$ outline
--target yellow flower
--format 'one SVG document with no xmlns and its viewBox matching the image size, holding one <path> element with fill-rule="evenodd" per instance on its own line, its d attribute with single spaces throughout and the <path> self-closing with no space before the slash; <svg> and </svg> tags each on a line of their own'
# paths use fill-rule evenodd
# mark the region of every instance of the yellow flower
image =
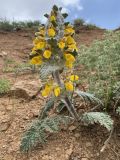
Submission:
<svg viewBox="0 0 120 160">
<path fill-rule="evenodd" d="M 77 75 L 71 75 L 70 78 L 71 81 L 75 81 L 79 80 L 79 76 Z"/>
<path fill-rule="evenodd" d="M 44 57 L 48 59 L 51 57 L 51 51 L 49 50 L 45 50 L 43 54 Z"/>
<path fill-rule="evenodd" d="M 71 54 L 70 53 L 66 53 L 64 54 L 66 61 L 73 63 L 75 61 L 75 57 Z"/>
<path fill-rule="evenodd" d="M 39 35 L 45 36 L 45 29 L 41 29 L 39 33 L 41 34 Z"/>
<path fill-rule="evenodd" d="M 36 37 L 33 41 L 33 43 L 35 46 L 38 42 L 39 43 L 40 40 L 37 38 Z"/>
<path fill-rule="evenodd" d="M 54 88 L 54 93 L 57 98 L 60 94 L 60 87 L 58 86 Z"/>
<path fill-rule="evenodd" d="M 68 36 L 67 39 L 66 43 L 67 41 L 67 45 L 76 44 L 75 40 L 70 36 Z"/>
<path fill-rule="evenodd" d="M 39 41 L 41 42 L 37 43 L 35 47 L 39 50 L 40 49 L 41 49 L 45 48 L 46 42 L 44 41 Z"/>
<path fill-rule="evenodd" d="M 75 33 L 75 32 L 72 26 L 67 26 L 65 29 L 65 34 L 71 34 Z"/>
<path fill-rule="evenodd" d="M 50 18 L 50 21 L 55 21 L 56 19 L 56 17 L 52 15 Z"/>
<path fill-rule="evenodd" d="M 66 90 L 69 91 L 73 91 L 74 89 L 73 83 L 69 82 L 66 82 L 65 85 Z"/>
<path fill-rule="evenodd" d="M 55 35 L 55 30 L 53 28 L 49 28 L 48 30 L 48 34 L 50 37 L 54 37 Z"/>
<path fill-rule="evenodd" d="M 65 47 L 65 43 L 62 41 L 61 40 L 58 44 L 59 48 L 62 49 Z"/>
<path fill-rule="evenodd" d="M 68 61 L 65 62 L 66 67 L 71 68 L 73 67 L 73 63 L 71 63 Z"/>
<path fill-rule="evenodd" d="M 50 93 L 52 89 L 52 86 L 48 85 L 46 85 L 44 90 L 42 91 L 42 95 L 43 97 L 47 97 Z"/>
<path fill-rule="evenodd" d="M 37 65 L 41 65 L 42 63 L 42 57 L 40 56 L 36 56 L 34 57 L 30 60 L 31 65 L 32 64 Z"/>
<path fill-rule="evenodd" d="M 37 47 L 36 49 L 35 45 L 32 49 L 32 53 L 31 51 L 32 54 L 36 54 Z"/>
<path fill-rule="evenodd" d="M 78 51 L 78 47 L 77 49 L 76 44 L 70 44 L 72 45 L 68 45 L 68 50 L 71 51 L 75 50 Z"/>
</svg>

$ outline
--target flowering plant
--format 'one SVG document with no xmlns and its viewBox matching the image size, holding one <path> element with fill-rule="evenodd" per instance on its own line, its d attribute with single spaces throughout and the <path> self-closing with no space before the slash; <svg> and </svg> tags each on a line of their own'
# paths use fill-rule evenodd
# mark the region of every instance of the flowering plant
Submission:
<svg viewBox="0 0 120 160">
<path fill-rule="evenodd" d="M 73 67 L 77 57 L 78 51 L 74 37 L 75 32 L 73 27 L 69 22 L 64 22 L 64 18 L 66 18 L 67 14 L 62 14 L 61 12 L 62 8 L 58 8 L 57 6 L 53 6 L 53 8 L 49 16 L 47 13 L 45 16 L 48 19 L 46 25 L 42 25 L 37 33 L 35 38 L 33 42 L 34 46 L 30 55 L 30 64 L 37 65 L 40 69 L 40 76 L 43 83 L 41 89 L 40 87 L 41 94 L 44 98 L 49 96 L 49 99 L 44 107 L 40 113 L 38 120 L 34 122 L 29 130 L 25 134 L 22 140 L 21 147 L 21 151 L 27 152 L 36 146 L 39 142 L 43 143 L 46 139 L 46 131 L 53 132 L 59 131 L 61 123 L 68 124 L 72 120 L 77 122 L 82 121 L 87 124 L 99 123 L 105 126 L 109 132 L 112 128 L 113 122 L 110 117 L 110 116 L 104 113 L 98 112 L 92 112 L 96 107 L 95 107 L 88 112 L 86 112 L 80 115 L 76 110 L 74 106 L 74 93 L 79 96 L 86 101 L 97 103 L 97 106 L 102 105 L 101 101 L 89 93 L 84 92 L 77 89 L 77 84 L 79 80 L 79 76 L 73 73 Z M 48 112 L 54 108 L 60 113 L 66 107 L 70 114 L 69 116 L 62 115 L 58 115 L 48 116 Z"/>
<path fill-rule="evenodd" d="M 54 6 L 50 14 L 51 15 L 44 15 L 47 17 L 47 21 L 46 25 L 42 25 L 37 33 L 35 38 L 33 41 L 34 46 L 30 55 L 31 60 L 30 61 L 31 64 L 37 65 L 41 67 L 41 68 L 47 65 L 48 70 L 51 66 L 52 68 L 50 74 L 46 75 L 46 79 L 47 77 L 48 79 L 43 86 L 43 89 L 41 93 L 43 97 L 46 97 L 52 95 L 65 102 L 66 105 L 69 106 L 68 109 L 73 117 L 77 119 L 78 119 L 78 116 L 75 110 L 72 106 L 72 102 L 70 102 L 70 96 L 71 94 L 72 96 L 76 86 L 76 81 L 80 80 L 79 79 L 78 75 L 73 74 L 73 65 L 76 59 L 78 49 L 75 42 L 74 37 L 75 32 L 73 26 L 68 22 L 64 22 L 64 20 L 67 16 L 67 14 L 63 14 L 61 13 L 61 9 L 56 6 Z M 63 78 L 62 74 L 64 71 L 66 75 L 69 75 L 67 77 Z M 67 74 L 68 72 L 72 74 L 71 75 Z M 67 104 L 70 103 L 69 105 Z"/>
</svg>

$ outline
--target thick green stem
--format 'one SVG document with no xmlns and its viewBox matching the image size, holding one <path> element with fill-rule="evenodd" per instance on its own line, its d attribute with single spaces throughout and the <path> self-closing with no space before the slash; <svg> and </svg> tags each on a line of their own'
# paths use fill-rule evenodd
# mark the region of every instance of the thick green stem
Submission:
<svg viewBox="0 0 120 160">
<path fill-rule="evenodd" d="M 79 117 L 73 105 L 68 96 L 64 96 L 66 97 L 62 97 L 61 101 L 65 104 L 69 112 L 73 118 L 77 121 L 79 120 Z M 63 87 L 63 85 L 60 79 L 60 75 L 59 71 L 55 71 L 53 74 L 53 77 L 60 87 Z"/>
</svg>

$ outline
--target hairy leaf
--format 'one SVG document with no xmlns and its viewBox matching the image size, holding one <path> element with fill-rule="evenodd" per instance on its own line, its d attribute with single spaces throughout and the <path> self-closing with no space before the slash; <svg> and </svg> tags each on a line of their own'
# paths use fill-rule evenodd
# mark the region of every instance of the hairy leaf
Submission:
<svg viewBox="0 0 120 160">
<path fill-rule="evenodd" d="M 29 130 L 27 131 L 22 139 L 21 146 L 20 145 L 20 150 L 24 152 L 27 152 L 31 150 L 35 147 L 40 143 L 45 143 L 46 141 L 47 134 L 46 130 L 47 131 L 51 133 L 56 132 L 60 130 L 60 124 L 65 124 L 65 125 L 69 123 L 70 121 L 70 117 L 64 116 L 56 116 L 54 117 L 46 118 L 42 120 L 38 120 L 33 123 L 32 124 Z"/>
<path fill-rule="evenodd" d="M 62 102 L 60 102 L 57 107 L 57 109 L 56 109 L 59 114 L 65 107 L 65 104 Z"/>
<path fill-rule="evenodd" d="M 63 13 L 62 15 L 65 19 L 68 15 L 67 13 Z"/>
<path fill-rule="evenodd" d="M 45 105 L 40 115 L 40 119 L 42 119 L 46 117 L 47 117 L 47 113 L 54 107 L 55 98 L 53 97 L 49 99 Z"/>
<path fill-rule="evenodd" d="M 120 106 L 116 109 L 116 113 L 120 115 Z"/>
<path fill-rule="evenodd" d="M 48 18 L 49 18 L 49 15 L 48 14 L 44 14 L 45 17 Z"/>
<path fill-rule="evenodd" d="M 112 129 L 113 125 L 113 121 L 109 115 L 105 113 L 99 112 L 91 112 L 87 113 L 84 113 L 81 118 L 81 119 L 84 123 L 89 124 L 100 123 L 98 124 L 102 125 L 107 128 L 108 132 L 109 131 Z"/>
<path fill-rule="evenodd" d="M 60 70 L 61 68 L 62 67 L 57 64 L 54 64 L 46 63 L 42 65 L 40 69 L 40 77 L 41 79 L 45 79 L 50 75 L 57 70 Z"/>
<path fill-rule="evenodd" d="M 53 10 L 58 11 L 58 8 L 55 4 L 53 7 Z"/>
<path fill-rule="evenodd" d="M 99 104 L 103 105 L 101 101 L 92 94 L 78 90 L 76 90 L 75 93 L 86 101 L 93 102 L 95 102 Z"/>
</svg>

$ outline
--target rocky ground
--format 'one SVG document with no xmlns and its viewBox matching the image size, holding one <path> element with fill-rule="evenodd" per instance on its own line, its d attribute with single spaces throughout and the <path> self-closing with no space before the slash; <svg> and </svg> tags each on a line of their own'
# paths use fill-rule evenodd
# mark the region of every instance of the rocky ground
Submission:
<svg viewBox="0 0 120 160">
<path fill-rule="evenodd" d="M 34 31 L 21 31 L 17 32 L 0 32 L 0 78 L 6 78 L 10 80 L 11 84 L 11 91 L 7 94 L 1 96 L 0 99 L 0 160 L 120 160 L 120 128 L 118 127 L 116 128 L 112 137 L 110 143 L 104 152 L 100 154 L 100 150 L 108 136 L 108 132 L 103 128 L 99 126 L 92 126 L 88 127 L 82 126 L 78 128 L 73 124 L 64 129 L 58 134 L 50 135 L 46 144 L 37 148 L 28 154 L 24 154 L 19 151 L 20 141 L 24 132 L 32 121 L 37 118 L 40 109 L 44 106 L 45 101 L 40 95 L 35 99 L 31 100 L 30 98 L 33 94 L 37 92 L 38 88 L 40 85 L 39 75 L 35 73 L 27 72 L 23 74 L 22 72 L 17 74 L 12 72 L 8 72 L 4 71 L 5 65 L 5 57 L 13 60 L 19 64 L 24 62 L 28 59 L 28 55 L 32 47 L 32 40 L 34 36 Z M 75 36 L 78 46 L 82 44 L 90 45 L 94 39 L 102 39 L 104 31 L 102 30 L 93 30 L 85 31 L 84 30 Z M 81 106 L 80 109 L 85 110 L 84 106 Z M 14 65 L 12 62 L 10 66 Z"/>
</svg>

